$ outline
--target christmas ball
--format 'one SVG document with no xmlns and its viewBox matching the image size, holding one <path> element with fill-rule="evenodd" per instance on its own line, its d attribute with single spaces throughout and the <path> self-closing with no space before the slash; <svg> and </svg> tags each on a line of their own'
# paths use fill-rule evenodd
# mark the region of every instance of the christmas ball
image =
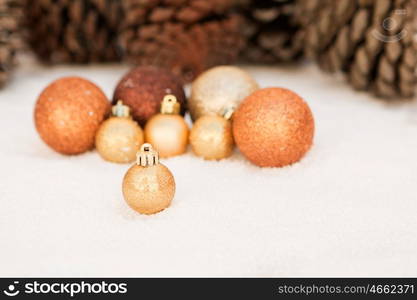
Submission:
<svg viewBox="0 0 417 300">
<path fill-rule="evenodd" d="M 169 157 L 183 154 L 187 149 L 189 133 L 189 129 L 183 117 L 178 114 L 179 110 L 179 104 L 175 96 L 171 95 L 168 95 L 164 97 L 161 107 L 161 113 L 154 116 L 148 121 L 145 127 L 145 140 L 152 145 L 159 153 L 160 157 Z"/>
<path fill-rule="evenodd" d="M 120 100 L 113 108 L 113 116 L 102 123 L 97 133 L 95 145 L 98 152 L 102 158 L 108 161 L 118 163 L 126 163 L 134 161 L 137 153 L 144 142 L 144 135 L 142 130 L 138 124 L 131 119 L 128 107 L 123 105 Z"/>
<path fill-rule="evenodd" d="M 129 169 L 125 175 L 122 188 L 125 200 L 130 207 L 141 214 L 153 214 L 161 211 L 169 206 L 175 194 L 175 181 L 173 175 L 167 167 L 159 163 L 158 154 L 152 147 L 150 144 L 143 144 L 138 154 L 136 164 Z"/>
<path fill-rule="evenodd" d="M 191 96 L 188 102 L 188 108 L 191 114 L 192 119 L 195 120 L 204 115 L 217 115 L 223 110 L 229 107 L 237 107 L 243 99 L 259 88 L 256 81 L 252 78 L 250 74 L 240 68 L 232 66 L 220 66 L 210 69 L 203 73 L 192 83 L 191 92 Z"/>
<path fill-rule="evenodd" d="M 95 136 L 99 126 L 105 118 L 109 111 L 110 104 L 103 92 L 93 83 L 85 79 L 77 77 L 65 77 L 55 81 L 45 88 L 38 98 L 35 108 L 34 118 L 37 131 L 45 143 L 58 152 L 70 155 L 82 153 L 91 149 L 94 145 Z"/>
<path fill-rule="evenodd" d="M 306 102 L 300 97 L 292 91 L 282 88 L 266 88 L 255 92 L 245 99 L 234 115 L 233 124 L 233 132 L 236 143 L 243 155 L 256 165 L 263 167 L 281 167 L 292 164 L 300 160 L 310 148 L 312 145 L 314 133 L 314 121 L 312 113 Z"/>
<path fill-rule="evenodd" d="M 185 94 L 182 86 L 180 80 L 167 70 L 151 66 L 140 66 L 133 69 L 124 76 L 118 84 L 114 92 L 113 103 L 115 103 L 119 100 L 123 100 L 124 104 L 128 105 L 132 110 L 132 117 L 143 126 L 149 118 L 156 114 L 160 111 L 161 99 L 167 94 L 174 94 L 181 105 L 181 114 L 185 114 Z"/>
<path fill-rule="evenodd" d="M 151 119 L 146 125 L 145 130 L 145 140 L 153 145 L 160 154 L 161 157 L 170 157 L 182 154 L 186 151 L 188 143 L 189 130 L 184 118 L 179 115 L 170 115 L 158 114 Z"/>
<path fill-rule="evenodd" d="M 228 157 L 232 154 L 234 144 L 232 132 L 232 126 L 230 121 L 220 116 L 210 115 L 206 115 L 201 117 L 195 122 L 190 134 L 190 143 L 193 150 L 196 155 L 208 160 L 219 160 Z"/>
</svg>

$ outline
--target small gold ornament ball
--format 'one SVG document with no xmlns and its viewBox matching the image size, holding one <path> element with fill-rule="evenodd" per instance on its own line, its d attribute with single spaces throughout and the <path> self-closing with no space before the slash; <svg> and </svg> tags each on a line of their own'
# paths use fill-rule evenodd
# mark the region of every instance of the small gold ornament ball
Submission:
<svg viewBox="0 0 417 300">
<path fill-rule="evenodd" d="M 77 77 L 65 77 L 55 81 L 45 88 L 38 98 L 35 108 L 34 117 L 36 129 L 44 142 L 56 151 L 65 154 L 71 155 L 83 153 L 93 148 L 96 133 L 100 125 L 105 118 L 109 111 L 110 104 L 103 92 L 93 83 L 85 79 Z"/>
<path fill-rule="evenodd" d="M 163 98 L 161 105 L 161 112 L 150 119 L 146 125 L 145 130 L 145 141 L 152 144 L 159 153 L 159 156 L 164 157 L 169 157 L 182 154 L 186 151 L 188 142 L 189 130 L 187 125 L 183 117 L 179 115 L 180 109 L 180 104 L 175 96 L 170 93 Z"/>
<path fill-rule="evenodd" d="M 137 123 L 130 118 L 115 117 L 111 117 L 102 124 L 99 129 L 96 136 L 96 148 L 102 158 L 108 161 L 118 163 L 126 163 L 134 161 L 136 157 L 136 153 L 139 151 L 140 147 L 144 142 L 144 135 L 142 130 Z"/>
<path fill-rule="evenodd" d="M 263 167 L 281 167 L 292 164 L 300 160 L 311 147 L 313 142 L 315 124 L 312 113 L 307 103 L 300 97 L 292 91 L 282 88 L 265 88 L 257 91 L 245 99 L 234 115 L 233 124 L 233 132 L 236 144 L 244 156 L 256 165 Z"/>
<path fill-rule="evenodd" d="M 150 119 L 146 125 L 145 130 L 145 141 L 152 144 L 159 153 L 160 157 L 170 157 L 182 154 L 186 151 L 188 143 L 189 129 L 183 117 L 179 115 L 158 114 Z"/>
<path fill-rule="evenodd" d="M 150 144 L 143 144 L 141 150 L 138 154 L 138 162 L 128 170 L 123 180 L 123 193 L 125 200 L 130 207 L 141 214 L 153 214 L 161 211 L 169 206 L 175 194 L 175 181 L 173 176 L 169 169 L 163 165 L 159 163 L 157 155 Z"/>
<path fill-rule="evenodd" d="M 231 66 L 220 66 L 208 70 L 200 75 L 192 84 L 191 91 L 191 96 L 188 102 L 188 106 L 192 119 L 195 120 L 204 115 L 214 115 L 218 114 L 227 107 L 237 107 L 243 99 L 259 88 L 257 82 L 253 79 L 249 73 L 237 67 Z"/>
<path fill-rule="evenodd" d="M 220 116 L 211 115 L 207 115 L 201 117 L 195 122 L 190 134 L 190 143 L 195 154 L 208 160 L 219 160 L 228 157 L 232 154 L 234 143 L 233 139 L 231 122 L 228 120 Z"/>
</svg>

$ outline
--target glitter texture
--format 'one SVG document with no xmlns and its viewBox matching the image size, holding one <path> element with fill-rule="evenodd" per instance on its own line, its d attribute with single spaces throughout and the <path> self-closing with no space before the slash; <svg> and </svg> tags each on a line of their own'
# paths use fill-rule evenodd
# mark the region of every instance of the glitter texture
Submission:
<svg viewBox="0 0 417 300">
<path fill-rule="evenodd" d="M 175 180 L 168 168 L 161 164 L 145 167 L 136 164 L 127 171 L 123 181 L 123 193 L 125 200 L 130 207 L 141 214 L 153 214 L 163 210 L 169 206 L 175 194 Z"/>
<path fill-rule="evenodd" d="M 96 85 L 89 81 L 78 77 L 65 77 L 55 81 L 45 88 L 39 97 L 35 107 L 35 111 L 34 116 L 36 128 L 43 141 L 56 151 L 66 155 L 79 154 L 93 148 L 96 131 L 108 113 L 110 108 L 110 104 L 103 92 Z"/>
<path fill-rule="evenodd" d="M 141 66 L 133 69 L 124 76 L 118 84 L 115 90 L 113 100 L 114 105 L 118 100 L 122 100 L 124 104 L 130 107 L 133 118 L 140 123 L 141 126 L 144 126 L 147 120 L 154 115 L 160 112 L 160 107 L 162 100 L 167 93 L 175 95 L 181 106 L 181 114 L 185 114 L 185 94 L 182 86 L 179 80 L 167 70 L 149 66 Z"/>
<path fill-rule="evenodd" d="M 312 113 L 309 107 L 305 101 L 292 91 L 281 88 L 265 88 L 257 91 L 245 99 L 234 115 L 233 124 L 233 133 L 237 146 L 246 158 L 256 165 L 263 167 L 281 167 L 292 164 L 300 160 L 310 148 L 313 142 L 314 130 L 314 121 Z"/>
<path fill-rule="evenodd" d="M 142 130 L 137 123 L 130 118 L 122 117 L 112 117 L 101 124 L 96 136 L 96 147 L 102 158 L 108 161 L 119 163 L 127 163 L 135 160 L 137 152 L 144 141 L 144 135 Z"/>
</svg>

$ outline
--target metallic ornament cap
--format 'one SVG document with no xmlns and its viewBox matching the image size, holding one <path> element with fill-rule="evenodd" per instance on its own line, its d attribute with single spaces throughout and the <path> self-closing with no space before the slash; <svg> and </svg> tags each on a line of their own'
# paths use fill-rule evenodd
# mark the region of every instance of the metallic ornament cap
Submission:
<svg viewBox="0 0 417 300">
<path fill-rule="evenodd" d="M 221 113 L 221 116 L 227 120 L 231 120 L 236 109 L 236 107 L 234 106 L 229 106 L 225 108 L 224 108 Z"/>
<path fill-rule="evenodd" d="M 179 114 L 180 112 L 180 104 L 175 96 L 171 94 L 167 94 L 169 95 L 164 96 L 161 106 L 161 113 L 164 114 Z"/>
<path fill-rule="evenodd" d="M 122 100 L 118 100 L 116 106 L 115 104 L 112 108 L 112 115 L 118 117 L 123 117 L 128 118 L 126 117 L 131 117 L 130 110 L 130 109 L 128 106 L 124 105 Z"/>
<path fill-rule="evenodd" d="M 153 149 L 152 145 L 148 143 L 146 143 L 142 145 L 140 150 L 137 154 L 137 165 L 139 165 L 145 167 L 154 166 L 158 164 L 159 164 L 159 155 L 157 151 Z"/>
</svg>

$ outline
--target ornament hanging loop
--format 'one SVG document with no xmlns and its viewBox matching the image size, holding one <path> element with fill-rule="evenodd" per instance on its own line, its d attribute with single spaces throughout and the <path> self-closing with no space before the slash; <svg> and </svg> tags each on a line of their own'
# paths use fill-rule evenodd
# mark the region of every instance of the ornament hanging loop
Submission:
<svg viewBox="0 0 417 300">
<path fill-rule="evenodd" d="M 115 104 L 112 108 L 112 112 L 113 116 L 120 117 L 130 117 L 130 109 L 128 106 L 124 105 L 122 100 L 118 100 L 116 106 Z"/>
<path fill-rule="evenodd" d="M 161 105 L 161 113 L 164 114 L 179 114 L 180 112 L 180 104 L 175 96 L 171 94 L 169 94 L 164 97 L 162 102 Z"/>
<path fill-rule="evenodd" d="M 154 166 L 158 164 L 159 162 L 159 155 L 157 151 L 153 149 L 152 145 L 148 143 L 146 143 L 142 145 L 140 150 L 137 154 L 137 165 L 139 165 L 145 167 Z"/>
</svg>

